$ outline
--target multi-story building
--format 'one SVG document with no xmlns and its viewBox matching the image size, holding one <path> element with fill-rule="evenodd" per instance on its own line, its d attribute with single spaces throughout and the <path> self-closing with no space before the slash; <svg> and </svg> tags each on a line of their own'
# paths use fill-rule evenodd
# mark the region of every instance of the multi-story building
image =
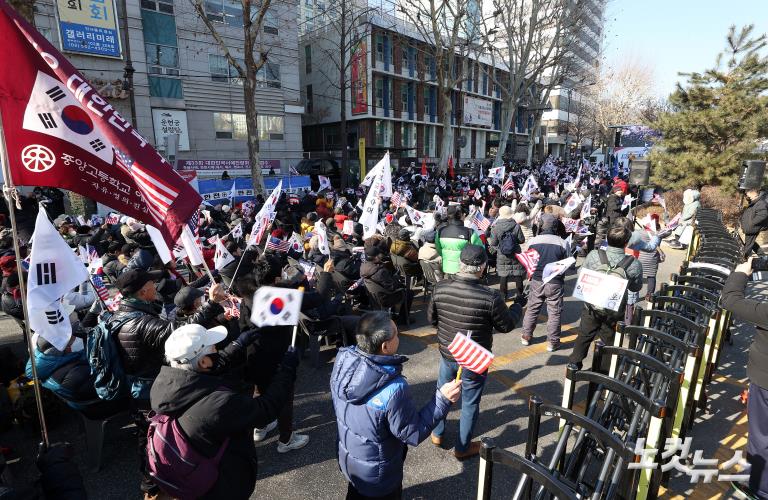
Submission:
<svg viewBox="0 0 768 500">
<path fill-rule="evenodd" d="M 249 175 L 243 91 L 242 84 L 235 69 L 229 65 L 222 50 L 188 0 L 117 0 L 118 12 L 111 10 L 112 1 L 58 0 L 37 0 L 36 26 L 110 100 L 121 114 L 132 121 L 140 132 L 163 151 L 166 135 L 179 133 L 177 168 L 197 171 L 199 177 L 220 176 L 225 169 L 232 175 Z M 260 158 L 263 167 L 285 172 L 302 157 L 301 118 L 303 111 L 299 84 L 298 53 L 297 0 L 272 1 L 260 34 L 259 47 L 268 52 L 268 61 L 258 73 L 259 86 L 256 102 L 259 118 Z M 203 3 L 207 18 L 212 22 L 236 60 L 243 57 L 243 14 L 241 0 L 207 0 Z M 105 18 L 115 16 L 119 33 L 117 50 L 110 57 L 94 54 L 87 37 L 95 28 L 88 27 L 89 20 L 96 14 Z M 128 53 L 134 70 L 132 91 L 125 91 L 123 82 Z M 85 27 L 72 29 L 64 20 L 69 18 L 80 19 Z M 78 29 L 83 32 L 82 48 L 71 43 L 78 37 Z M 105 10 L 101 14 L 92 9 L 103 6 Z"/>
<path fill-rule="evenodd" d="M 426 45 L 417 29 L 404 20 L 372 9 L 359 24 L 358 41 L 348 55 L 351 64 L 345 98 L 341 100 L 338 69 L 328 60 L 339 50 L 338 30 L 316 26 L 300 38 L 300 69 L 305 108 L 303 137 L 305 150 L 312 156 L 339 158 L 342 146 L 350 149 L 350 166 L 354 169 L 357 164 L 359 139 L 365 139 L 366 157 L 369 166 L 389 150 L 394 161 L 419 162 L 425 157 L 432 163 L 439 156 L 443 130 L 440 115 L 442 105 L 439 98 L 433 49 Z M 501 98 L 490 75 L 501 70 L 492 66 L 489 59 L 479 54 L 471 54 L 458 60 L 457 67 L 465 76 L 458 87 L 453 90 L 451 123 L 454 128 L 455 146 L 451 154 L 457 163 L 494 157 L 499 142 Z M 512 133 L 522 139 L 528 136 L 528 115 L 522 111 Z M 525 158 L 527 143 L 515 140 L 510 142 L 516 158 Z M 339 132 L 341 103 L 346 106 L 347 136 L 341 138 Z"/>
<path fill-rule="evenodd" d="M 570 59 L 572 63 L 563 85 L 552 90 L 550 97 L 551 111 L 544 112 L 542 116 L 542 135 L 547 152 L 557 157 L 566 157 L 579 151 L 587 153 L 591 152 L 592 138 L 580 133 L 591 118 L 585 115 L 590 110 L 588 89 L 595 83 L 600 71 L 601 48 L 604 35 L 603 29 L 606 0 L 582 0 L 578 5 L 576 43 L 570 48 Z"/>
</svg>

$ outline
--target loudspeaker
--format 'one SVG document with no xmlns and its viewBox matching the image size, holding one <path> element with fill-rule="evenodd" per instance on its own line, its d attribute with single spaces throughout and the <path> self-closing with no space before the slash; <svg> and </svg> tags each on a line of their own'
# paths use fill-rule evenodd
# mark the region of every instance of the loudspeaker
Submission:
<svg viewBox="0 0 768 500">
<path fill-rule="evenodd" d="M 649 182 L 651 165 L 649 160 L 640 159 L 636 159 L 631 162 L 629 177 L 629 184 L 633 186 L 645 186 L 649 185 Z"/>
<path fill-rule="evenodd" d="M 740 180 L 738 188 L 741 190 L 761 189 L 764 184 L 764 179 L 766 163 L 764 161 L 754 160 L 747 160 L 742 162 L 743 171 Z"/>
</svg>

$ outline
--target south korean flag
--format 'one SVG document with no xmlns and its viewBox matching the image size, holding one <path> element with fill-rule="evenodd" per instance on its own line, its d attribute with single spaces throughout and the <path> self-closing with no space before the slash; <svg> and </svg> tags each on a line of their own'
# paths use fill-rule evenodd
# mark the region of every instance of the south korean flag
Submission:
<svg viewBox="0 0 768 500">
<path fill-rule="evenodd" d="M 23 129 L 39 132 L 68 142 L 98 157 L 108 164 L 112 164 L 113 152 L 109 142 L 94 124 L 92 119 L 73 95 L 59 80 L 39 71 L 24 114 Z M 104 100 L 95 93 L 90 97 L 95 101 Z"/>
<path fill-rule="evenodd" d="M 299 290 L 273 287 L 260 287 L 254 295 L 252 312 L 250 320 L 256 327 L 283 325 L 297 325 L 299 321 L 303 292 Z"/>
</svg>

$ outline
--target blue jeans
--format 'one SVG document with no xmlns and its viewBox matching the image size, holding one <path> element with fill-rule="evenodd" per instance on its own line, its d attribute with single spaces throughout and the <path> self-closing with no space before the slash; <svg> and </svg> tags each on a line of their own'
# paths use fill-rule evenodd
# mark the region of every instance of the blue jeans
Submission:
<svg viewBox="0 0 768 500">
<path fill-rule="evenodd" d="M 459 435 L 458 442 L 455 447 L 455 451 L 460 452 L 466 451 L 472 439 L 473 430 L 479 415 L 479 406 L 482 393 L 487 376 L 487 372 L 481 375 L 476 374 L 464 368 L 461 375 L 462 384 L 461 403 L 461 412 L 459 426 Z M 444 384 L 455 379 L 459 366 L 455 361 L 449 361 L 441 357 L 437 385 L 438 389 Z M 441 437 L 445 431 L 445 420 L 441 420 L 432 432 L 436 436 Z"/>
</svg>

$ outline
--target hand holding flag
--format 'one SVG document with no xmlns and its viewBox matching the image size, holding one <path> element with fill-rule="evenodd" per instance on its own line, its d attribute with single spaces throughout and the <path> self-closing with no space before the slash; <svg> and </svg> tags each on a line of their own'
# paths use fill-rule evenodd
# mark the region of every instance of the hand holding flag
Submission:
<svg viewBox="0 0 768 500">
<path fill-rule="evenodd" d="M 448 349 L 454 359 L 460 366 L 478 374 L 482 374 L 486 372 L 494 359 L 494 355 L 488 350 L 469 338 L 470 337 L 457 332 L 452 342 L 448 345 Z"/>
</svg>

